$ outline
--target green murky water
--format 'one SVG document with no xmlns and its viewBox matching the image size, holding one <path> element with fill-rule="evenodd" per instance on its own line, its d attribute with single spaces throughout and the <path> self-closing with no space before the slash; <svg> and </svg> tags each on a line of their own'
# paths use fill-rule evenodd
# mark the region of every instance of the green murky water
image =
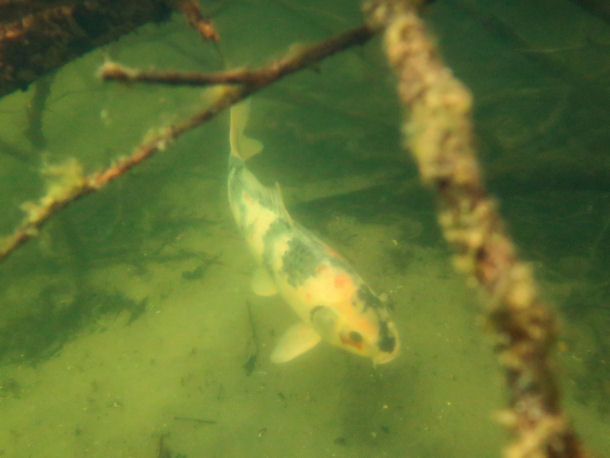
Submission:
<svg viewBox="0 0 610 458">
<path fill-rule="evenodd" d="M 479 298 L 451 268 L 450 255 L 437 229 L 433 198 L 418 185 L 417 170 L 401 149 L 397 127 L 399 114 L 391 77 L 376 39 L 363 48 L 346 52 L 281 82 L 254 96 L 249 134 L 263 141 L 266 150 L 249 165 L 262 182 L 281 182 L 288 209 L 296 220 L 315 231 L 349 259 L 374 289 L 390 294 L 404 351 L 398 360 L 376 369 L 367 361 L 323 345 L 287 365 L 275 366 L 267 359 L 279 335 L 296 319 L 279 298 L 258 298 L 249 291 L 249 276 L 254 266 L 232 222 L 225 197 L 228 123 L 225 115 L 194 131 L 101 192 L 85 198 L 62 213 L 0 267 L 0 457 L 96 457 L 359 456 L 452 457 L 497 456 L 506 437 L 491 415 L 505 404 L 504 384 L 492 350 L 493 341 L 482 325 Z M 475 92 L 478 145 L 489 185 L 525 258 L 531 261 L 545 296 L 552 302 L 563 323 L 558 358 L 566 406 L 587 446 L 601 453 L 610 449 L 610 308 L 609 304 L 610 182 L 608 93 L 610 32 L 607 23 L 569 1 L 507 3 L 454 0 L 435 3 L 426 16 L 452 69 Z M 94 75 L 107 56 L 127 65 L 204 71 L 222 68 L 218 54 L 177 17 L 159 26 L 151 26 L 65 66 L 53 76 L 39 136 L 28 131 L 27 109 L 35 88 L 0 99 L 0 233 L 7 233 L 22 220 L 21 202 L 38 199 L 45 188 L 40 168 L 76 157 L 89 173 L 132 151 L 149 132 L 196 112 L 207 98 L 202 90 L 102 83 Z M 294 41 L 312 41 L 357 24 L 361 16 L 354 2 L 223 2 L 214 14 L 226 62 L 256 65 L 278 56 Z"/>
</svg>

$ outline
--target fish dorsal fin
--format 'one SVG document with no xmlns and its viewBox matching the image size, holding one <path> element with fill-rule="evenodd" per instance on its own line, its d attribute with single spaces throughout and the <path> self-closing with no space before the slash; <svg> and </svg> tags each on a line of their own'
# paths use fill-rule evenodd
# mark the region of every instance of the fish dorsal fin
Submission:
<svg viewBox="0 0 610 458">
<path fill-rule="evenodd" d="M 287 220 L 291 224 L 293 224 L 293 221 L 285 206 L 282 193 L 280 186 L 278 182 L 276 182 L 274 187 L 271 193 L 272 198 L 274 207 L 283 218 Z"/>
<path fill-rule="evenodd" d="M 230 114 L 230 140 L 231 154 L 240 158 L 244 161 L 257 154 L 262 150 L 263 144 L 259 141 L 245 136 L 244 131 L 248 121 L 250 109 L 250 100 L 249 99 L 231 107 Z"/>
<path fill-rule="evenodd" d="M 272 353 L 271 358 L 272 362 L 277 363 L 283 363 L 291 360 L 315 347 L 319 343 L 321 339 L 315 330 L 308 323 L 300 322 L 290 327 L 280 339 L 276 347 Z"/>
</svg>

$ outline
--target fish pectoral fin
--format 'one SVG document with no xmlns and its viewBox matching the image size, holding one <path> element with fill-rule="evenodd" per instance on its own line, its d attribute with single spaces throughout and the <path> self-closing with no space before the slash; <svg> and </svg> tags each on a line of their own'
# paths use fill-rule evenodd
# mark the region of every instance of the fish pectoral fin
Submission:
<svg viewBox="0 0 610 458">
<path fill-rule="evenodd" d="M 267 271 L 262 266 L 254 272 L 251 281 L 251 286 L 254 293 L 260 296 L 272 296 L 277 294 L 277 289 L 275 284 L 273 280 Z"/>
<path fill-rule="evenodd" d="M 291 360 L 315 347 L 320 342 L 321 338 L 313 328 L 307 323 L 302 322 L 292 326 L 283 334 L 271 355 L 271 361 L 275 363 L 283 363 Z"/>
</svg>

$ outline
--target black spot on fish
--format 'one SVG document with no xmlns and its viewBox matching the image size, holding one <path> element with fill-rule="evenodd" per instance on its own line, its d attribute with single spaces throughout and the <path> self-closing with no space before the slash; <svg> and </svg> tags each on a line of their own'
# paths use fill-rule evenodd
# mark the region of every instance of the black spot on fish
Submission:
<svg viewBox="0 0 610 458">
<path fill-rule="evenodd" d="M 349 338 L 352 342 L 357 343 L 363 342 L 362 341 L 362 335 L 356 331 L 351 331 L 349 334 Z"/>
<path fill-rule="evenodd" d="M 359 299 L 363 301 L 364 305 L 364 311 L 369 307 L 371 307 L 375 309 L 379 308 L 383 308 L 384 306 L 380 299 L 374 295 L 370 289 L 366 285 L 362 285 L 357 292 Z"/>
<path fill-rule="evenodd" d="M 288 233 L 291 229 L 290 223 L 284 219 L 278 218 L 269 227 L 263 237 L 263 262 L 265 266 L 269 271 L 274 271 L 271 267 L 273 264 L 273 250 L 275 243 L 283 234 Z"/>
<path fill-rule="evenodd" d="M 269 193 L 268 189 L 261 187 L 251 187 L 248 191 L 248 193 L 253 200 L 258 203 L 263 207 L 273 210 L 275 210 L 273 207 L 273 203 Z"/>
<path fill-rule="evenodd" d="M 392 336 L 387 325 L 387 322 L 381 320 L 380 325 L 380 338 L 378 347 L 381 351 L 391 353 L 394 349 L 396 344 L 396 340 L 394 336 Z"/>
<path fill-rule="evenodd" d="M 235 203 L 241 207 L 245 207 L 242 196 L 242 194 L 246 194 L 256 203 L 266 208 L 276 211 L 275 207 L 276 205 L 273 196 L 273 191 L 265 187 L 257 180 L 255 176 L 250 173 L 241 159 L 236 158 L 232 158 L 229 163 L 230 170 L 229 173 L 229 193 L 230 197 Z"/>
<path fill-rule="evenodd" d="M 284 274 L 286 274 L 288 283 L 292 286 L 296 287 L 301 284 L 316 273 L 316 268 L 319 263 L 319 258 L 306 242 L 297 237 L 288 242 L 288 249 L 282 257 Z"/>
</svg>

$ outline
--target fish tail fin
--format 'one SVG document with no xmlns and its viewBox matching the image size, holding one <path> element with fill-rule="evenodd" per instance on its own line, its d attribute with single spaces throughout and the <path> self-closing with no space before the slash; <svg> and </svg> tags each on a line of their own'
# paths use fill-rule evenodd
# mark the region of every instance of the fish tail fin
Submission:
<svg viewBox="0 0 610 458">
<path fill-rule="evenodd" d="M 263 144 L 259 141 L 245 136 L 244 131 L 249 117 L 250 105 L 250 99 L 249 99 L 231 107 L 230 112 L 230 143 L 231 155 L 239 158 L 245 161 L 251 157 L 259 153 L 263 149 Z"/>
</svg>

